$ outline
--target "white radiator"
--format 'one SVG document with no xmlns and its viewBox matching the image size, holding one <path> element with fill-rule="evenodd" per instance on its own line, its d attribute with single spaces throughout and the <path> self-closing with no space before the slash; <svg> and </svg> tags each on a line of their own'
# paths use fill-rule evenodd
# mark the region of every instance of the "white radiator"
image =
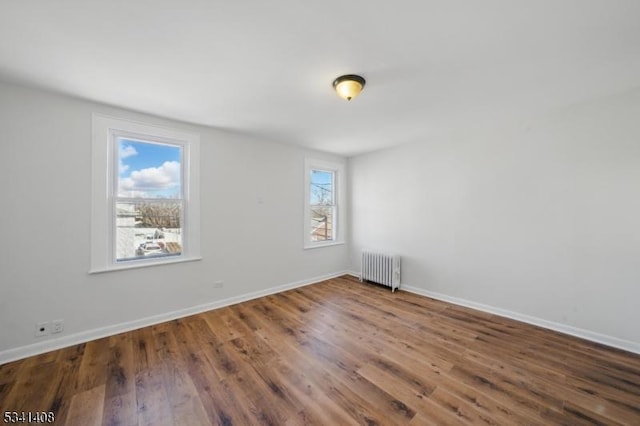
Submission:
<svg viewBox="0 0 640 426">
<path fill-rule="evenodd" d="M 401 260 L 400 256 L 388 254 L 367 251 L 362 252 L 361 274 L 360 281 L 369 281 L 385 285 L 391 287 L 392 292 L 400 286 L 400 282 Z"/>
</svg>

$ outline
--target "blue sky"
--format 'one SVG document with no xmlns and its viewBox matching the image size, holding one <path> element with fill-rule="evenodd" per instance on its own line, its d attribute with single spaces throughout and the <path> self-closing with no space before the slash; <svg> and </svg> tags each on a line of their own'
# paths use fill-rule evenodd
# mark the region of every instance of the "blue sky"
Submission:
<svg viewBox="0 0 640 426">
<path fill-rule="evenodd" d="M 181 171 L 181 147 L 169 145 L 141 142 L 125 139 L 118 139 L 118 148 L 119 175 L 118 184 L 118 194 L 122 197 L 139 197 L 172 198 L 180 195 Z"/>
<path fill-rule="evenodd" d="M 312 170 L 311 173 L 311 189 L 310 187 L 311 204 L 318 204 L 320 200 L 320 197 L 324 194 L 326 202 L 331 200 L 325 197 L 331 197 L 330 192 L 324 191 L 320 188 L 324 188 L 328 190 L 332 190 L 333 180 L 333 173 L 319 170 Z"/>
</svg>

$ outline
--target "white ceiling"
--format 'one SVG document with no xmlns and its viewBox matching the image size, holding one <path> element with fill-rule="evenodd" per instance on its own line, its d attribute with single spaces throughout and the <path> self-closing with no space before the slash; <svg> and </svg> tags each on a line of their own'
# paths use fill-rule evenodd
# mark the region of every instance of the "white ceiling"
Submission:
<svg viewBox="0 0 640 426">
<path fill-rule="evenodd" d="M 0 80 L 35 86 L 156 115 L 232 130 L 345 155 L 353 155 L 393 145 L 424 139 L 452 128 L 487 119 L 512 119 L 640 86 L 640 0 L 451 0 L 433 1 L 331 0 L 313 1 L 291 0 L 102 0 L 3 0 L 0 4 Z M 359 73 L 368 80 L 364 93 L 349 103 L 337 97 L 330 86 L 334 78 L 345 73 Z"/>
</svg>

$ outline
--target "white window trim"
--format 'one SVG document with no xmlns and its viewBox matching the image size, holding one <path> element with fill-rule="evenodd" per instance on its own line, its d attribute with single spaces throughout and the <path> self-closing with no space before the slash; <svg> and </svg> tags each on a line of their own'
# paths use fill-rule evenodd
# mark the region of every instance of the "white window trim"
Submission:
<svg viewBox="0 0 640 426">
<path fill-rule="evenodd" d="M 305 190 L 304 205 L 304 236 L 303 249 L 312 249 L 345 244 L 346 228 L 346 185 L 345 164 L 340 162 L 322 160 L 310 158 L 305 158 L 304 179 Z M 336 206 L 336 212 L 334 222 L 334 230 L 335 240 L 331 241 L 311 241 L 311 210 L 309 201 L 310 197 L 311 170 L 321 170 L 334 172 L 335 180 L 334 186 Z"/>
<path fill-rule="evenodd" d="M 92 195 L 91 226 L 91 263 L 89 273 L 96 273 L 200 260 L 200 175 L 199 164 L 200 135 L 94 113 L 92 117 Z M 135 136 L 142 139 L 163 140 L 183 147 L 183 184 L 185 207 L 183 213 L 184 222 L 183 226 L 184 242 L 181 254 L 177 256 L 132 260 L 125 262 L 116 262 L 113 244 L 115 232 L 114 225 L 113 194 L 117 162 L 115 145 L 117 136 Z"/>
</svg>

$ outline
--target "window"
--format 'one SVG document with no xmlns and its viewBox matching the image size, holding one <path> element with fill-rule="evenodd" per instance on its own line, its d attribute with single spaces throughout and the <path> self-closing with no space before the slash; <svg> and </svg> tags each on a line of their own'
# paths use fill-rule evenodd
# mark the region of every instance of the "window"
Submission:
<svg viewBox="0 0 640 426">
<path fill-rule="evenodd" d="M 169 129 L 94 114 L 93 121 L 92 219 L 91 272 L 96 272 L 199 259 L 199 171 L 198 167 L 199 149 L 199 136 Z"/>
<path fill-rule="evenodd" d="M 342 244 L 344 239 L 342 225 L 344 215 L 342 210 L 344 195 L 344 181 L 343 174 L 344 168 L 343 164 L 310 159 L 306 159 L 305 165 L 305 248 L 311 248 L 338 244 Z"/>
<path fill-rule="evenodd" d="M 323 241 L 331 241 L 335 240 L 334 229 L 334 221 L 336 210 L 335 193 L 334 189 L 335 177 L 335 171 L 312 169 L 310 179 L 310 216 L 311 224 L 310 236 L 312 242 Z"/>
</svg>

